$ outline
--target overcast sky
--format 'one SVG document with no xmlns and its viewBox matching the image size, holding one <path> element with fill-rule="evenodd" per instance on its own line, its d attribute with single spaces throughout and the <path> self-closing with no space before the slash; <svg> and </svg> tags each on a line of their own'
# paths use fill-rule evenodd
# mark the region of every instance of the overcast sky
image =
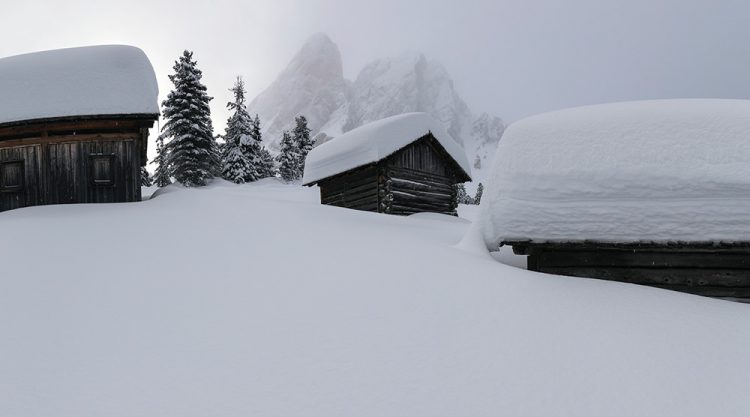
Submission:
<svg viewBox="0 0 750 417">
<path fill-rule="evenodd" d="M 750 98 L 750 0 L 733 0 L 357 0 L 149 1 L 138 0 L 109 2 L 4 0 L 0 17 L 0 56 L 64 47 L 118 43 L 138 46 L 148 54 L 155 68 L 163 97 L 171 87 L 168 78 L 172 64 L 184 48 L 194 50 L 210 94 L 217 98 L 211 103 L 218 128 L 227 116 L 224 107 L 235 75 L 243 75 L 252 98 L 270 83 L 312 33 L 325 32 L 340 46 L 347 76 L 351 78 L 371 59 L 415 49 L 442 62 L 453 76 L 458 91 L 475 111 L 488 111 L 510 121 L 539 112 L 578 105 L 631 99 L 689 97 Z"/>
</svg>

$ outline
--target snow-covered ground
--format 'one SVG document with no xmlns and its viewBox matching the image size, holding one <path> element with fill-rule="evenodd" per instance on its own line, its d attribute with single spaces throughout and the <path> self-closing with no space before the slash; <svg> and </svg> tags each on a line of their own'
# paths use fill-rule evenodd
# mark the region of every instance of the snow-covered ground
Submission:
<svg viewBox="0 0 750 417">
<path fill-rule="evenodd" d="M 0 415 L 5 416 L 457 416 L 746 416 L 750 377 L 750 306 L 619 283 L 538 274 L 498 263 L 485 253 L 466 251 L 455 246 L 471 225 L 468 220 L 438 215 L 396 217 L 318 205 L 317 190 L 268 181 L 240 186 L 221 183 L 202 189 L 168 188 L 142 203 L 37 207 L 0 213 Z M 475 207 L 459 209 L 469 219 Z"/>
</svg>

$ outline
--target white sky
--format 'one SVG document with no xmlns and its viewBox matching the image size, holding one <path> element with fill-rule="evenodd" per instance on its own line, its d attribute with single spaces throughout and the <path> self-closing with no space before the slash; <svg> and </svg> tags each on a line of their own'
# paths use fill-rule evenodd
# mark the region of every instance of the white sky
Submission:
<svg viewBox="0 0 750 417">
<path fill-rule="evenodd" d="M 340 46 L 347 76 L 352 79 L 363 65 L 375 58 L 417 49 L 442 62 L 452 75 L 459 92 L 475 111 L 489 111 L 510 121 L 539 112 L 570 106 L 628 99 L 694 97 L 750 98 L 750 0 L 523 0 L 358 0 L 148 1 L 3 1 L 0 19 L 0 56 L 64 47 L 118 43 L 135 45 L 143 49 L 153 62 L 163 95 L 172 87 L 167 79 L 173 62 L 184 48 L 194 50 L 210 93 L 216 127 L 223 127 L 226 114 L 224 108 L 234 76 L 243 75 L 252 98 L 270 83 L 312 33 L 325 31 Z"/>
</svg>

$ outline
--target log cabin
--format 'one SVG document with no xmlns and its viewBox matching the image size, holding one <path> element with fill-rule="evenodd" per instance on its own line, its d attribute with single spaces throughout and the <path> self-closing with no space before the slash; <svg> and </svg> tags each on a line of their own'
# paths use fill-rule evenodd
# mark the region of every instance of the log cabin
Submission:
<svg viewBox="0 0 750 417">
<path fill-rule="evenodd" d="M 530 117 L 514 123 L 507 130 L 498 148 L 489 185 L 484 191 L 481 228 L 488 248 L 495 251 L 501 246 L 511 246 L 514 253 L 526 256 L 528 270 L 558 275 L 593 278 L 639 284 L 707 296 L 745 300 L 750 299 L 750 155 L 750 100 L 662 100 L 616 103 L 563 110 Z"/>
<path fill-rule="evenodd" d="M 146 55 L 138 48 L 127 46 L 94 46 L 33 53 L 0 59 L 0 211 L 38 205 L 80 203 L 106 203 L 141 201 L 140 168 L 147 163 L 147 146 L 149 131 L 158 117 L 158 88 L 153 69 Z"/>
<path fill-rule="evenodd" d="M 308 186 L 319 185 L 322 204 L 389 214 L 406 215 L 422 212 L 429 212 L 456 215 L 456 184 L 471 181 L 469 164 L 464 149 L 443 128 L 440 123 L 423 113 L 409 113 L 383 119 L 360 127 L 333 139 L 313 149 L 306 158 L 303 183 Z"/>
</svg>

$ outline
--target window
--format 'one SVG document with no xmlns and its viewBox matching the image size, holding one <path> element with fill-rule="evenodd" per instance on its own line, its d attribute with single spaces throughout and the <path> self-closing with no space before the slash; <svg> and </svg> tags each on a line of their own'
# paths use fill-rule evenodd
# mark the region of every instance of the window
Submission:
<svg viewBox="0 0 750 417">
<path fill-rule="evenodd" d="M 114 175 L 113 168 L 115 155 L 109 154 L 90 154 L 90 174 L 93 184 L 99 186 L 110 186 L 114 185 Z"/>
<path fill-rule="evenodd" d="M 24 176 L 25 172 L 23 160 L 17 161 L 0 162 L 0 192 L 21 192 L 24 188 Z"/>
</svg>

